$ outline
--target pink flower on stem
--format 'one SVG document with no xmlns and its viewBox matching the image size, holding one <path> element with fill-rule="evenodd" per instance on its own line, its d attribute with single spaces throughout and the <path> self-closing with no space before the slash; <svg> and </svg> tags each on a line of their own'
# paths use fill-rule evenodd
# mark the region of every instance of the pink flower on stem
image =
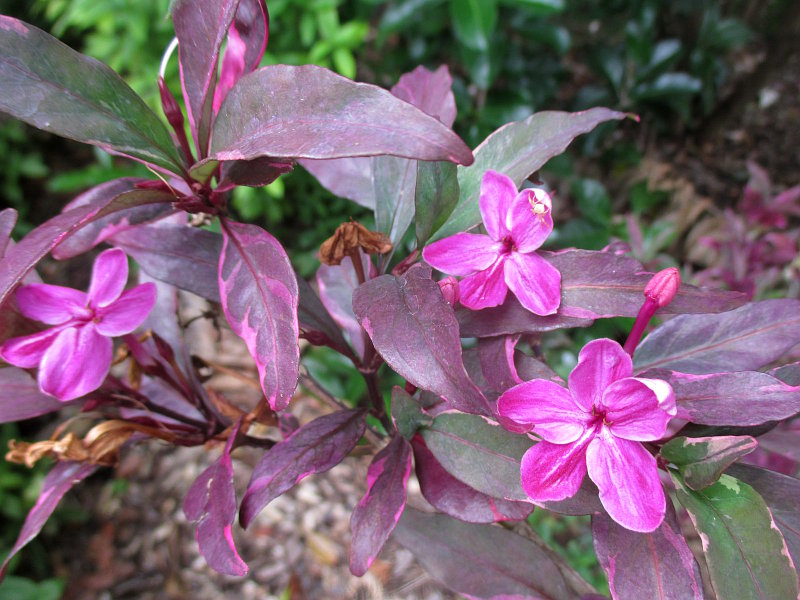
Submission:
<svg viewBox="0 0 800 600">
<path fill-rule="evenodd" d="M 526 452 L 521 462 L 521 482 L 526 494 L 535 502 L 557 501 L 573 496 L 578 490 L 587 472 L 599 489 L 599 498 L 610 516 L 621 525 L 631 530 L 643 532 L 654 531 L 661 523 L 665 514 L 665 496 L 660 481 L 655 458 L 640 442 L 659 439 L 664 435 L 668 422 L 676 413 L 674 393 L 665 381 L 632 377 L 633 368 L 631 358 L 616 341 L 599 339 L 586 344 L 580 353 L 578 363 L 569 376 L 569 390 L 553 382 L 539 379 L 522 383 L 506 391 L 498 400 L 499 414 L 531 429 L 543 439 Z"/>
<path fill-rule="evenodd" d="M 63 401 L 75 399 L 97 389 L 102 383 L 110 368 L 112 356 L 112 342 L 110 338 L 130 333 L 143 322 L 153 307 L 156 299 L 155 284 L 145 283 L 124 292 L 128 274 L 127 256 L 121 249 L 110 249 L 101 253 L 95 261 L 89 291 L 83 292 L 70 288 L 45 284 L 34 284 L 20 287 L 16 295 L 19 310 L 27 317 L 54 326 L 32 335 L 8 339 L 0 347 L 0 358 L 13 365 L 23 368 L 39 367 L 38 383 L 41 390 Z"/>
<path fill-rule="evenodd" d="M 536 253 L 552 231 L 551 200 L 546 191 L 536 188 L 524 189 L 518 193 L 512 180 L 503 174 L 489 170 L 483 175 L 479 203 L 482 220 L 489 235 L 462 233 L 432 243 L 423 250 L 423 258 L 432 266 L 445 273 L 464 277 L 460 283 L 460 303 L 468 308 L 477 310 L 502 304 L 510 288 L 525 308 L 538 315 L 554 315 L 560 304 L 561 275 L 558 270 Z"/>
</svg>

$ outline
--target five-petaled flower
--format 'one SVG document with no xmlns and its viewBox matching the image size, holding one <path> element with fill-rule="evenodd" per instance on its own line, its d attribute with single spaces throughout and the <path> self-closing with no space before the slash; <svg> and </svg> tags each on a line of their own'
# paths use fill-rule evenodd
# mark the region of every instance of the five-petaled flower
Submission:
<svg viewBox="0 0 800 600">
<path fill-rule="evenodd" d="M 0 347 L 0 358 L 13 365 L 24 368 L 39 366 L 39 386 L 42 391 L 64 401 L 77 398 L 97 389 L 102 383 L 110 368 L 112 356 L 112 342 L 110 338 L 130 333 L 143 322 L 153 307 L 156 299 L 155 284 L 145 283 L 124 292 L 128 274 L 127 257 L 121 249 L 110 249 L 101 253 L 95 261 L 88 293 L 65 287 L 45 284 L 22 285 L 15 296 L 22 315 L 54 326 L 34 334 L 6 340 Z"/>
<path fill-rule="evenodd" d="M 506 391 L 498 400 L 499 414 L 529 428 L 543 439 L 526 452 L 521 462 L 521 482 L 526 494 L 535 502 L 557 501 L 573 496 L 578 490 L 587 472 L 598 488 L 601 502 L 611 517 L 625 528 L 642 532 L 654 531 L 661 523 L 665 514 L 665 496 L 659 478 L 656 460 L 640 442 L 659 439 L 664 435 L 668 422 L 677 412 L 672 388 L 665 381 L 633 377 L 632 360 L 616 342 L 608 339 L 597 339 L 587 344 L 580 352 L 578 363 L 569 376 L 569 390 L 553 382 L 539 379 L 522 383 Z"/>
<path fill-rule="evenodd" d="M 561 275 L 559 271 L 536 252 L 552 231 L 551 200 L 547 192 L 538 188 L 523 189 L 518 193 L 513 181 L 506 175 L 490 170 L 483 175 L 479 205 L 484 225 L 489 235 L 474 234 L 463 232 L 433 243 L 423 249 L 423 258 L 432 266 L 445 273 L 464 277 L 460 283 L 460 303 L 469 309 L 477 310 L 503 304 L 509 288 L 525 308 L 538 315 L 554 315 L 560 304 Z"/>
</svg>

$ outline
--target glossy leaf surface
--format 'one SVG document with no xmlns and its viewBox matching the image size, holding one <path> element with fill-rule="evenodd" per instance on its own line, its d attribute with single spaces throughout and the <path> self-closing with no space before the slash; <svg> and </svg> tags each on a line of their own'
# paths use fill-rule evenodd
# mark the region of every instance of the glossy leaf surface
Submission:
<svg viewBox="0 0 800 600">
<path fill-rule="evenodd" d="M 40 391 L 36 380 L 24 370 L 16 367 L 0 368 L 0 387 L 3 391 L 3 397 L 0 401 L 0 423 L 14 422 L 35 417 L 59 410 L 71 403 L 60 402 L 55 398 Z"/>
<path fill-rule="evenodd" d="M 399 434 L 408 440 L 413 438 L 417 430 L 421 427 L 430 425 L 434 419 L 424 411 L 418 401 L 401 388 L 396 385 L 392 390 L 392 394 L 390 410 L 391 419 Z"/>
<path fill-rule="evenodd" d="M 350 571 L 357 576 L 364 575 L 396 526 L 405 506 L 406 500 L 406 486 L 411 470 L 411 446 L 403 436 L 395 435 L 389 444 L 376 454 L 367 471 L 367 492 L 354 509 L 350 522 L 352 535 L 350 549 Z"/>
<path fill-rule="evenodd" d="M 690 438 L 680 436 L 672 439 L 661 447 L 660 453 L 665 460 L 679 466 L 685 485 L 694 490 L 701 490 L 715 483 L 726 469 L 737 460 L 755 450 L 758 445 L 757 441 L 749 436 L 729 436 Z"/>
<path fill-rule="evenodd" d="M 433 232 L 437 231 L 444 223 L 458 202 L 459 191 L 456 165 L 446 162 L 417 162 L 415 198 L 415 229 L 418 248 L 422 248 Z"/>
<path fill-rule="evenodd" d="M 43 130 L 65 137 L 97 146 L 110 152 L 124 154 L 173 172 L 180 172 L 182 160 L 165 127 L 157 116 L 112 69 L 96 60 L 78 53 L 40 29 L 8 16 L 0 16 L 0 78 L 3 82 L 3 92 L 0 96 L 0 110 Z"/>
<path fill-rule="evenodd" d="M 223 220 L 223 247 L 219 265 L 219 283 L 221 300 L 225 315 L 234 332 L 243 338 L 258 368 L 261 387 L 273 410 L 281 410 L 287 407 L 297 383 L 299 363 L 299 350 L 298 341 L 299 329 L 297 316 L 298 290 L 294 272 L 286 252 L 276 239 L 259 227 Z"/>
</svg>

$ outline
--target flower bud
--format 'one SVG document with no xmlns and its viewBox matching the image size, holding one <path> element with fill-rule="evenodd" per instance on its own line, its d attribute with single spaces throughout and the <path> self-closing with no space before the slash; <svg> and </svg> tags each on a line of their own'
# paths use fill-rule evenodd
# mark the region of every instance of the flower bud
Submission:
<svg viewBox="0 0 800 600">
<path fill-rule="evenodd" d="M 184 117 L 179 105 L 174 97 L 167 87 L 163 77 L 158 77 L 158 84 L 163 111 L 169 123 L 176 131 L 183 130 L 184 124 Z"/>
<path fill-rule="evenodd" d="M 445 299 L 452 308 L 459 301 L 460 293 L 459 282 L 453 276 L 448 276 L 439 281 L 438 282 L 440 288 Z"/>
<path fill-rule="evenodd" d="M 665 269 L 655 274 L 645 287 L 643 292 L 645 297 L 655 302 L 658 308 L 662 308 L 668 305 L 675 297 L 681 284 L 681 277 L 678 269 L 673 267 Z"/>
</svg>

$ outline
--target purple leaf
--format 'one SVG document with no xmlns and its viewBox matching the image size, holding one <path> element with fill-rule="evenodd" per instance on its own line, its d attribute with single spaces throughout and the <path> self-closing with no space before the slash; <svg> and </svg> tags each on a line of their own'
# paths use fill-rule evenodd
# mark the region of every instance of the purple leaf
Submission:
<svg viewBox="0 0 800 600">
<path fill-rule="evenodd" d="M 468 168 L 459 168 L 458 180 L 461 192 L 460 200 L 447 221 L 433 236 L 430 241 L 434 241 L 474 227 L 482 221 L 478 204 L 481 179 L 487 170 L 492 169 L 508 175 L 518 188 L 533 173 L 539 169 L 551 158 L 562 153 L 576 136 L 589 132 L 602 122 L 626 118 L 626 114 L 603 108 L 594 108 L 586 111 L 571 113 L 547 111 L 534 114 L 523 121 L 510 123 L 495 131 L 475 149 L 475 163 Z"/>
<path fill-rule="evenodd" d="M 0 260 L 5 254 L 11 238 L 11 234 L 16 223 L 17 219 L 17 211 L 12 208 L 8 208 L 0 211 Z"/>
<path fill-rule="evenodd" d="M 349 199 L 364 207 L 371 209 L 375 209 L 375 202 L 373 185 L 372 162 L 371 157 L 356 157 L 324 160 L 300 159 L 299 163 L 307 170 L 328 190 L 338 196 Z"/>
<path fill-rule="evenodd" d="M 678 409 L 678 416 L 695 423 L 707 425 L 750 426 L 790 417 L 800 412 L 800 388 L 791 386 L 768 374 L 755 371 L 743 371 L 695 375 L 660 369 L 646 371 L 642 376 L 667 381 L 673 388 Z"/>
<path fill-rule="evenodd" d="M 517 372 L 515 362 L 515 347 L 518 340 L 518 336 L 498 336 L 496 337 L 480 339 L 478 345 L 478 355 L 482 373 L 489 387 L 499 394 L 503 392 L 517 384 L 522 382 Z"/>
<path fill-rule="evenodd" d="M 634 357 L 635 370 L 642 372 L 648 369 L 661 368 L 693 374 L 736 371 L 755 370 L 777 359 L 800 341 L 800 302 L 796 300 L 778 299 L 752 303 L 731 311 L 718 314 L 688 315 L 679 316 L 663 324 L 648 335 L 637 348 Z"/>
<path fill-rule="evenodd" d="M 689 438 L 680 436 L 672 439 L 661 447 L 660 454 L 663 459 L 678 466 L 686 485 L 693 490 L 701 490 L 715 483 L 723 472 L 732 464 L 740 458 L 748 454 L 757 448 L 758 442 L 750 436 L 726 436 Z"/>
<path fill-rule="evenodd" d="M 457 108 L 452 90 L 452 78 L 446 65 L 442 65 L 433 72 L 420 65 L 410 72 L 402 75 L 391 91 L 393 95 L 413 105 L 427 114 L 436 118 L 446 126 L 451 128 L 455 120 Z"/>
<path fill-rule="evenodd" d="M 367 84 L 356 83 L 322 68 L 310 65 L 300 66 L 273 65 L 261 68 L 243 77 L 232 89 L 222 106 L 215 122 L 211 150 L 213 160 L 248 160 L 262 156 L 321 159 L 388 154 L 424 160 L 445 160 L 468 164 L 472 162 L 472 155 L 467 146 L 446 126 L 384 90 Z"/>
<path fill-rule="evenodd" d="M 14 367 L 0 368 L 0 387 L 3 391 L 3 395 L 0 401 L 0 423 L 12 422 L 31 418 L 59 410 L 71 403 L 62 402 L 51 396 L 41 392 L 35 379 L 28 374 L 25 370 Z"/>
<path fill-rule="evenodd" d="M 702 547 L 712 584 L 718 598 L 757 599 L 798 598 L 798 577 L 783 537 L 762 497 L 749 485 L 724 473 L 716 483 L 700 491 L 694 491 L 686 486 L 679 475 L 671 472 L 678 500 L 686 509 L 702 542 Z"/>
<path fill-rule="evenodd" d="M 386 275 L 367 282 L 358 288 L 353 297 L 353 309 L 361 324 L 370 336 L 376 349 L 393 370 L 417 387 L 431 391 L 446 399 L 451 407 L 464 412 L 491 415 L 491 409 L 487 401 L 468 376 L 463 365 L 458 327 L 452 308 L 444 299 L 438 285 L 431 278 L 431 269 L 423 265 L 416 265 L 401 277 Z"/>
<path fill-rule="evenodd" d="M 415 462 L 415 467 L 422 494 L 433 507 L 446 514 L 463 521 L 473 523 L 489 523 L 510 520 L 524 520 L 533 510 L 533 505 L 527 502 L 511 501 L 492 497 L 477 491 L 449 474 L 430 452 L 421 436 L 417 436 L 412 439 Z"/>
<path fill-rule="evenodd" d="M 66 492 L 70 490 L 72 486 L 89 476 L 96 470 L 98 466 L 74 462 L 57 462 L 45 478 L 43 483 L 41 492 L 36 503 L 28 514 L 18 537 L 14 545 L 0 568 L 0 582 L 4 576 L 9 562 L 27 543 L 36 537 Z"/>
<path fill-rule="evenodd" d="M 659 528 L 650 533 L 633 532 L 619 525 L 605 513 L 598 513 L 592 517 L 592 530 L 595 551 L 602 568 L 607 574 L 612 597 L 616 599 L 641 598 L 656 598 L 664 600 L 704 599 L 703 587 L 698 565 L 683 536 L 672 505 L 668 503 L 665 518 Z"/>
<path fill-rule="evenodd" d="M 223 238 L 219 234 L 189 226 L 164 223 L 136 226 L 124 231 L 117 232 L 109 241 L 122 249 L 135 260 L 143 270 L 153 277 L 182 289 L 189 291 L 214 302 L 220 302 L 220 290 L 217 280 L 218 264 L 223 245 Z"/>
<path fill-rule="evenodd" d="M 112 198 L 103 198 L 92 204 L 81 206 L 55 216 L 32 231 L 16 245 L 10 249 L 0 262 L 0 305 L 2 305 L 16 286 L 39 261 L 59 243 L 88 223 L 116 212 L 147 204 L 155 204 L 173 201 L 171 196 L 161 192 L 146 190 L 134 190 Z"/>
<path fill-rule="evenodd" d="M 170 204 L 175 198 L 167 199 L 165 195 L 163 204 L 152 204 L 134 207 L 116 212 L 105 217 L 97 219 L 78 230 L 53 249 L 52 256 L 58 260 L 67 259 L 83 253 L 117 233 L 130 227 L 159 219 L 175 211 Z M 77 197 L 63 208 L 62 213 L 83 205 L 91 205 L 101 201 L 106 201 L 136 189 L 136 184 L 146 180 L 135 178 L 122 178 L 100 184 Z"/>
<path fill-rule="evenodd" d="M 327 311 L 338 325 L 348 334 L 351 344 L 359 357 L 364 358 L 365 345 L 364 332 L 353 311 L 353 293 L 359 285 L 358 277 L 351 258 L 347 256 L 342 261 L 340 265 L 320 265 L 316 275 L 320 298 Z M 371 279 L 377 274 L 369 256 L 359 251 L 362 263 L 363 272 Z"/>
<path fill-rule="evenodd" d="M 576 327 L 588 327 L 594 320 L 565 316 L 559 313 L 547 316 L 536 315 L 523 307 L 513 294 L 509 294 L 506 301 L 500 306 L 473 311 L 461 306 L 457 307 L 456 314 L 460 328 L 460 335 L 466 337 L 489 337 L 522 333 L 540 333 L 560 329 Z"/>
<path fill-rule="evenodd" d="M 407 548 L 433 577 L 451 589 L 472 599 L 545 600 L 565 600 L 574 598 L 576 594 L 568 586 L 558 567 L 541 547 L 499 526 L 465 523 L 444 515 L 430 514 L 407 507 L 394 533 L 394 539 Z"/>
<path fill-rule="evenodd" d="M 200 158 L 206 158 L 212 121 L 214 92 L 217 84 L 220 50 L 236 13 L 239 0 L 178 0 L 171 11 L 176 35 L 179 41 L 179 51 L 182 83 L 188 115 Z"/>
<path fill-rule="evenodd" d="M 417 430 L 424 426 L 428 426 L 433 422 L 433 418 L 425 412 L 420 403 L 400 387 L 394 386 L 392 390 L 391 404 L 390 409 L 391 419 L 396 429 L 405 439 L 410 440 L 413 438 Z"/>
<path fill-rule="evenodd" d="M 729 470 L 729 474 L 750 485 L 758 492 L 767 504 L 777 525 L 784 537 L 789 551 L 795 565 L 800 564 L 800 483 L 798 479 L 756 467 L 742 464 L 735 464 Z"/>
<path fill-rule="evenodd" d="M 231 432 L 221 456 L 197 477 L 184 498 L 183 510 L 188 520 L 197 522 L 196 538 L 201 552 L 210 567 L 221 573 L 237 576 L 244 576 L 248 571 L 247 566 L 239 555 L 234 544 L 231 528 L 236 516 L 236 499 L 234 487 L 233 468 L 230 453 L 241 423 L 240 419 Z"/>
<path fill-rule="evenodd" d="M 306 476 L 327 471 L 342 461 L 362 437 L 366 425 L 364 412 L 360 410 L 349 410 L 334 413 L 320 417 L 301 427 L 266 452 L 254 469 L 240 508 L 240 522 L 245 529 L 268 503 L 290 489 Z"/>
<path fill-rule="evenodd" d="M 298 293 L 296 277 L 284 249 L 276 239 L 258 226 L 237 223 L 223 219 L 222 224 L 224 243 L 219 265 L 219 285 L 223 309 L 226 317 L 234 332 L 243 338 L 257 365 L 262 389 L 274 411 L 282 410 L 287 407 L 297 383 L 299 364 L 299 328 L 297 315 Z"/>
<path fill-rule="evenodd" d="M 311 286 L 303 278 L 297 277 L 299 299 L 298 306 L 298 321 L 300 330 L 304 337 L 309 338 L 311 342 L 318 345 L 325 344 L 346 355 L 351 351 L 339 328 L 332 318 Z"/>
<path fill-rule="evenodd" d="M 788 364 L 771 370 L 767 373 L 792 386 L 796 386 L 800 385 L 800 362 Z"/>
<path fill-rule="evenodd" d="M 406 503 L 406 486 L 411 470 L 411 447 L 408 441 L 400 435 L 395 435 L 389 444 L 376 454 L 367 472 L 367 491 L 354 510 L 350 521 L 352 534 L 350 550 L 350 571 L 357 576 L 363 576 L 380 551 L 399 520 Z"/>
<path fill-rule="evenodd" d="M 255 187 L 262 187 L 271 183 L 281 175 L 290 172 L 293 167 L 293 162 L 285 160 L 279 160 L 264 157 L 246 161 L 234 161 L 223 163 L 222 178 L 217 190 L 230 188 L 237 185 Z"/>
<path fill-rule="evenodd" d="M 159 118 L 112 69 L 96 60 L 78 53 L 45 32 L 11 17 L 0 15 L 0 78 L 3 82 L 3 92 L 0 96 L 0 110 L 41 129 L 72 139 L 97 146 L 107 151 L 124 154 L 173 172 L 180 172 L 182 161 L 168 131 Z"/>
</svg>

